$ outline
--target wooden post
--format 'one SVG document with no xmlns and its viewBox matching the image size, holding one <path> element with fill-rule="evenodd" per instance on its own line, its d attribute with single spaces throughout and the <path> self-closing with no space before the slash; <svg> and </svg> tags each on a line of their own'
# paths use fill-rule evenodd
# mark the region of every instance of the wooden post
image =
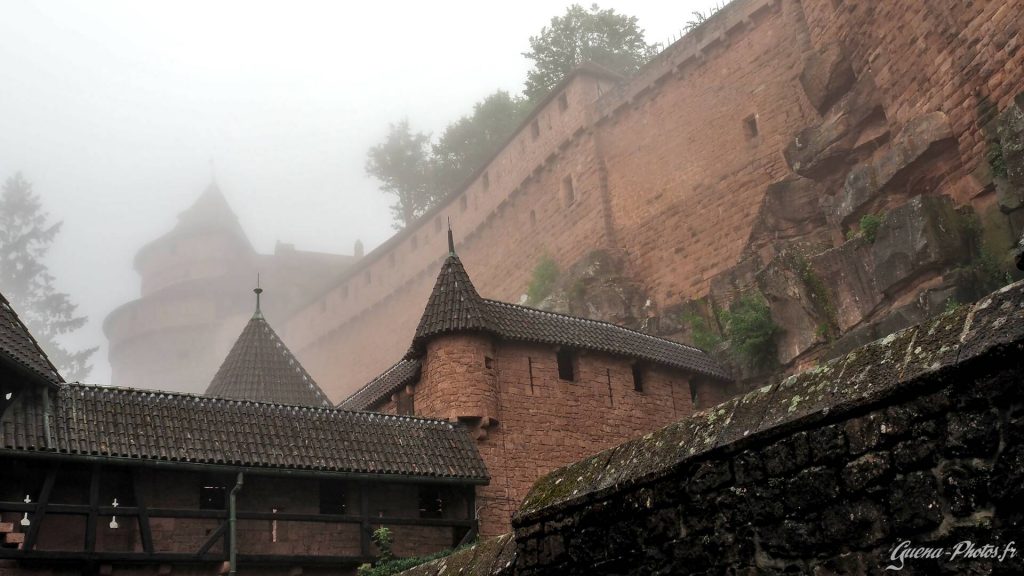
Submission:
<svg viewBox="0 0 1024 576">
<path fill-rule="evenodd" d="M 132 477 L 133 495 L 138 511 L 137 520 L 139 524 L 139 528 L 143 547 L 145 553 L 151 555 L 154 553 L 151 528 L 144 494 L 141 483 L 141 469 L 137 467 L 132 469 Z"/>
<path fill-rule="evenodd" d="M 99 505 L 99 493 L 101 470 L 99 463 L 92 466 L 89 492 L 89 509 L 86 526 L 85 545 L 86 552 L 91 553 L 95 551 L 96 530 L 99 513 L 98 509 Z"/>
<path fill-rule="evenodd" d="M 49 469 L 38 501 L 36 507 L 24 544 L 24 550 L 29 551 L 33 550 L 42 522 L 45 516 L 51 493 L 54 486 L 59 466 L 59 463 L 55 463 Z"/>
</svg>

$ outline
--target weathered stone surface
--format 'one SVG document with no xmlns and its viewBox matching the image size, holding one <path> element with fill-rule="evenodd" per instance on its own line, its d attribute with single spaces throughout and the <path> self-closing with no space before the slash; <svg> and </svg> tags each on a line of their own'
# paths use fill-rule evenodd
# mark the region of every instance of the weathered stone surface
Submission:
<svg viewBox="0 0 1024 576">
<path fill-rule="evenodd" d="M 517 552 L 512 572 L 523 576 L 544 574 L 709 573 L 831 574 L 830 570 L 879 565 L 899 540 L 908 539 L 920 545 L 946 546 L 967 539 L 977 542 L 1013 540 L 1004 529 L 1024 522 L 1018 504 L 1024 479 L 1024 412 L 1019 381 L 1024 338 L 1024 281 L 983 300 L 889 336 L 816 369 L 763 388 L 573 466 L 554 471 L 539 482 L 515 520 Z M 991 562 L 967 565 L 915 564 L 910 573 L 954 573 L 961 568 L 990 574 Z M 556 502 L 546 506 L 541 502 L 565 483 Z M 1000 566 L 1014 574 L 1020 563 Z"/>
<path fill-rule="evenodd" d="M 882 301 L 883 297 L 876 284 L 872 246 L 865 238 L 859 236 L 833 249 L 817 254 L 809 259 L 811 271 L 826 289 L 835 313 L 835 320 L 841 332 L 847 332 L 875 310 Z M 855 344 L 860 346 L 874 338 L 869 338 Z M 851 346 L 846 352 L 857 346 Z"/>
<path fill-rule="evenodd" d="M 1000 115 L 997 121 L 996 129 L 1002 161 L 1005 166 L 1007 184 L 1015 189 L 1016 200 L 1019 206 L 1021 192 L 1024 187 L 1024 111 L 1017 102 L 1009 106 Z M 1018 100 L 1022 99 L 1018 95 Z"/>
<path fill-rule="evenodd" d="M 872 249 L 877 288 L 884 293 L 889 293 L 924 272 L 938 269 L 945 265 L 964 260 L 967 256 L 968 244 L 951 200 L 944 196 L 917 196 L 885 215 L 879 228 Z"/>
<path fill-rule="evenodd" d="M 814 297 L 801 271 L 795 270 L 791 258 L 777 257 L 758 274 L 758 285 L 770 304 L 772 318 L 776 325 L 787 327 L 775 336 L 778 362 L 783 366 L 815 346 L 825 342 L 826 334 L 820 328 L 827 325 L 828 319 L 822 315 L 814 302 Z"/>
<path fill-rule="evenodd" d="M 765 193 L 758 220 L 751 234 L 751 241 L 756 243 L 757 239 L 769 239 L 773 240 L 799 237 L 812 232 L 826 224 L 825 214 L 820 205 L 821 190 L 818 184 L 808 178 L 797 178 L 780 181 L 769 185 Z"/>
<path fill-rule="evenodd" d="M 809 100 L 823 115 L 832 104 L 848 91 L 855 80 L 854 72 L 841 48 L 837 45 L 832 45 L 823 51 L 811 53 L 808 57 L 800 76 L 800 82 Z"/>
<path fill-rule="evenodd" d="M 914 118 L 886 150 L 871 161 L 860 164 L 851 169 L 829 215 L 832 222 L 846 228 L 864 213 L 869 212 L 874 200 L 902 184 L 922 161 L 936 156 L 955 147 L 955 143 L 947 116 L 940 112 L 935 112 Z"/>
<path fill-rule="evenodd" d="M 821 123 L 801 130 L 782 152 L 791 169 L 799 175 L 816 180 L 822 180 L 844 172 L 845 168 L 855 163 L 862 155 L 852 153 L 859 148 L 871 149 L 889 136 L 884 124 L 884 114 L 879 103 L 874 83 L 867 77 L 858 82 L 854 90 L 842 97 L 823 117 Z"/>
</svg>

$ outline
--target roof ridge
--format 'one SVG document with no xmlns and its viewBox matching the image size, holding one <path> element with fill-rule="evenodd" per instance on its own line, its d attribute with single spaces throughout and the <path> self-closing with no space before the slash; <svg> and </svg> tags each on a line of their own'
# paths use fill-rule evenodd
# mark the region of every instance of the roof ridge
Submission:
<svg viewBox="0 0 1024 576">
<path fill-rule="evenodd" d="M 624 331 L 688 349 L 693 351 L 707 353 L 705 351 L 690 345 L 622 326 L 611 322 L 556 312 L 543 310 L 536 308 L 501 301 L 487 298 L 482 299 L 485 303 L 509 307 L 560 317 L 567 318 L 573 320 L 598 324 L 609 326 Z"/>
<path fill-rule="evenodd" d="M 316 411 L 364 415 L 372 417 L 392 418 L 402 420 L 410 420 L 439 423 L 451 426 L 456 424 L 445 419 L 416 416 L 391 414 L 362 410 L 346 409 L 330 405 L 321 405 L 315 406 L 222 397 L 186 392 L 147 389 L 96 384 L 88 384 L 73 382 L 66 382 L 58 385 L 59 389 L 71 391 L 73 389 L 94 389 L 102 391 L 148 395 L 170 396 L 182 398 L 188 398 L 218 402 L 246 404 L 283 408 L 292 408 L 304 411 Z"/>
</svg>

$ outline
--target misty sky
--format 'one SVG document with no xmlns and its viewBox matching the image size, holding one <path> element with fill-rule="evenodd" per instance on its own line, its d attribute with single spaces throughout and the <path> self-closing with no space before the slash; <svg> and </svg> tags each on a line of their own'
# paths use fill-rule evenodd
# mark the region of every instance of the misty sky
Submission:
<svg viewBox="0 0 1024 576">
<path fill-rule="evenodd" d="M 138 296 L 139 280 L 131 266 L 137 248 L 166 232 L 209 182 L 213 158 L 218 182 L 258 251 L 272 253 L 276 241 L 294 243 L 298 249 L 350 253 L 357 238 L 370 250 L 393 233 L 387 199 L 364 173 L 366 150 L 384 137 L 388 123 L 407 116 L 415 129 L 439 134 L 448 123 L 471 111 L 472 104 L 498 88 L 518 94 L 531 63 L 520 54 L 528 49 L 528 39 L 573 2 L 255 2 L 251 1 L 89 2 L 4 0 L 0 5 L 0 180 L 20 170 L 33 185 L 52 219 L 65 222 L 47 261 L 61 291 L 69 292 L 91 322 L 68 342 L 74 347 L 100 345 L 90 382 L 110 381 L 101 321 L 113 308 Z M 694 10 L 707 10 L 715 1 L 601 1 L 600 6 L 637 16 L 651 43 L 677 37 Z"/>
</svg>

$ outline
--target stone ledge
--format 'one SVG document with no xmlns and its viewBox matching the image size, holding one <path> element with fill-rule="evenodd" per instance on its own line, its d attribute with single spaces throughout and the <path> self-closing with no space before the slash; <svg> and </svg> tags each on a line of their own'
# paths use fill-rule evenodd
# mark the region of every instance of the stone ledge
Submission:
<svg viewBox="0 0 1024 576">
<path fill-rule="evenodd" d="M 838 419 L 907 393 L 919 393 L 922 386 L 941 387 L 943 379 L 927 377 L 963 365 L 983 356 L 1024 342 L 1024 280 L 1004 287 L 971 306 L 965 306 L 863 346 L 844 356 L 776 384 L 758 389 L 670 425 L 655 432 L 554 471 L 536 481 L 513 520 L 513 526 L 520 529 L 571 508 L 579 507 L 631 486 L 661 478 L 686 465 L 694 465 L 725 453 L 739 452 L 753 442 L 769 442 L 800 428 Z"/>
</svg>

